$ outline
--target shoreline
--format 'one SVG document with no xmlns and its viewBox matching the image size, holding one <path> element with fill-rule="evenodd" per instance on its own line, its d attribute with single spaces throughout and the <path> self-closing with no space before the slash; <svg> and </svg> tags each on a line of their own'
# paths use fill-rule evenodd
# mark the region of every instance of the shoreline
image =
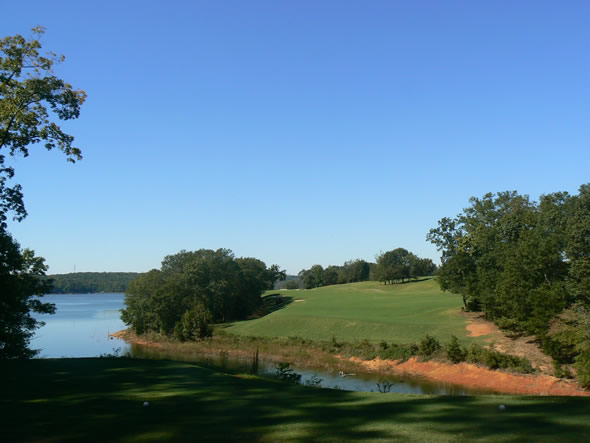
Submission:
<svg viewBox="0 0 590 443">
<path fill-rule="evenodd" d="M 432 361 L 420 361 L 415 357 L 402 361 L 382 360 L 378 358 L 371 360 L 365 360 L 355 357 L 346 358 L 338 355 L 334 355 L 337 361 L 347 365 L 353 365 L 368 372 L 406 376 L 417 376 L 432 381 L 453 384 L 473 389 L 489 390 L 514 395 L 559 396 L 590 396 L 590 392 L 581 388 L 574 380 L 566 380 L 543 374 L 517 374 L 484 368 L 467 362 L 455 364 Z M 110 335 L 133 344 L 166 350 L 171 348 L 167 343 L 142 338 L 126 330 L 121 330 Z M 242 349 L 228 348 L 214 348 L 215 353 L 221 351 L 236 357 L 243 357 L 250 354 Z M 265 354 L 273 361 L 280 361 L 282 357 L 278 356 Z M 203 351 L 204 355 L 213 352 L 210 348 L 209 352 Z"/>
</svg>

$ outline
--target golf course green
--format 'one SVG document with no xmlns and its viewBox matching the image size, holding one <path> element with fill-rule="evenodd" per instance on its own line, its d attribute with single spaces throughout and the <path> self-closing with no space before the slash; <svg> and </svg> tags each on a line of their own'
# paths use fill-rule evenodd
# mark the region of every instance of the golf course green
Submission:
<svg viewBox="0 0 590 443">
<path fill-rule="evenodd" d="M 284 338 L 294 336 L 314 340 L 329 340 L 333 338 L 344 341 L 367 340 L 374 342 L 385 340 L 400 343 L 415 343 L 427 334 L 435 337 L 444 342 L 448 341 L 452 335 L 468 340 L 466 328 L 467 320 L 459 314 L 462 304 L 460 296 L 442 292 L 437 282 L 431 278 L 426 278 L 419 281 L 404 284 L 384 285 L 377 282 L 363 282 L 323 287 L 310 290 L 291 290 L 269 291 L 268 295 L 279 293 L 290 301 L 285 307 L 258 319 L 233 323 L 227 327 L 226 331 L 235 335 L 278 337 Z"/>
</svg>

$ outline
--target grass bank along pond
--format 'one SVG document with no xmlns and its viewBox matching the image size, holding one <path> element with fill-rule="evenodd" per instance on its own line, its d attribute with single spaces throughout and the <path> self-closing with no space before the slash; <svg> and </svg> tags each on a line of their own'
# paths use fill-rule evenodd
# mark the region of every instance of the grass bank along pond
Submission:
<svg viewBox="0 0 590 443">
<path fill-rule="evenodd" d="M 590 392 L 582 389 L 573 381 L 540 374 L 523 374 L 503 372 L 468 363 L 452 364 L 440 361 L 442 356 L 440 352 L 431 360 L 425 361 L 421 358 L 383 359 L 375 356 L 380 346 L 361 342 L 353 343 L 315 342 L 297 338 L 281 339 L 241 337 L 223 333 L 212 339 L 196 342 L 179 343 L 156 335 L 144 335 L 140 337 L 124 331 L 116 335 L 132 342 L 131 354 L 136 357 L 181 360 L 195 362 L 203 366 L 237 372 L 252 372 L 263 375 L 272 375 L 276 373 L 276 366 L 282 362 L 288 362 L 297 373 L 302 374 L 302 383 L 315 385 L 314 381 L 322 380 L 316 385 L 320 387 L 379 392 L 456 395 L 475 395 L 501 393 L 515 394 L 589 396 Z"/>
</svg>

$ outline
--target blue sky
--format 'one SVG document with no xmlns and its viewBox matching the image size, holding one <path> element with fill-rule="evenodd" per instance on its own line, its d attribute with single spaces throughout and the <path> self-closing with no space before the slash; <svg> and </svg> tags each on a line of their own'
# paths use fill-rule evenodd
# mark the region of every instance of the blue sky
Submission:
<svg viewBox="0 0 590 443">
<path fill-rule="evenodd" d="M 18 241 L 47 259 L 52 274 L 76 271 L 143 271 L 158 267 L 163 257 L 183 249 L 230 248 L 238 256 L 253 256 L 294 273 L 317 263 L 325 266 L 356 258 L 372 260 L 378 252 L 402 247 L 438 261 L 438 253 L 424 236 L 443 216 L 454 216 L 468 205 L 468 197 L 513 189 L 537 199 L 540 194 L 561 191 L 574 192 L 589 180 L 590 102 L 590 2 L 563 1 L 105 1 L 101 2 L 59 1 L 5 2 L 0 19 L 1 36 L 24 34 L 37 25 L 45 26 L 44 49 L 66 54 L 66 62 L 57 68 L 58 75 L 89 94 L 80 118 L 65 125 L 83 151 L 84 160 L 71 166 L 62 154 L 35 147 L 28 158 L 13 158 L 17 182 L 22 184 L 29 218 L 8 227 Z"/>
</svg>

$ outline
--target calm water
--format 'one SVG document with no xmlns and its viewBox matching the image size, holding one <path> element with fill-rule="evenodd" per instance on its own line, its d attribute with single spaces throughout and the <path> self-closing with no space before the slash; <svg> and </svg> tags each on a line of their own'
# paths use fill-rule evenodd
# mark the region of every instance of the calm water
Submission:
<svg viewBox="0 0 590 443">
<path fill-rule="evenodd" d="M 106 294 L 58 294 L 45 296 L 42 300 L 56 304 L 57 312 L 53 315 L 37 315 L 36 318 L 45 321 L 46 325 L 38 330 L 31 343 L 32 348 L 41 349 L 40 357 L 45 358 L 72 357 L 91 357 L 116 353 L 142 358 L 185 360 L 195 362 L 201 365 L 235 371 L 250 371 L 251 361 L 232 359 L 222 352 L 215 358 L 199 356 L 167 353 L 160 350 L 139 345 L 131 345 L 108 335 L 126 327 L 120 318 L 120 309 L 124 307 L 124 294 Z M 353 376 L 344 376 L 294 367 L 297 372 L 302 375 L 302 383 L 309 383 L 319 378 L 321 387 L 358 391 L 376 392 L 383 391 L 399 393 L 464 395 L 492 393 L 487 391 L 468 389 L 450 384 L 432 382 L 417 378 L 393 376 L 384 376 L 371 373 L 358 373 Z M 262 355 L 257 372 L 261 375 L 273 375 L 275 371 L 274 365 L 265 363 Z"/>
<path fill-rule="evenodd" d="M 103 293 L 101 294 L 52 294 L 44 296 L 41 300 L 56 304 L 57 310 L 54 315 L 35 315 L 35 318 L 45 321 L 46 325 L 36 331 L 36 335 L 31 341 L 31 348 L 41 350 L 39 356 L 43 358 L 74 357 L 93 357 L 105 354 L 113 354 L 118 348 L 120 353 L 126 353 L 131 348 L 128 344 L 121 340 L 109 336 L 109 334 L 126 328 L 120 317 L 119 309 L 123 308 L 124 293 Z"/>
</svg>

